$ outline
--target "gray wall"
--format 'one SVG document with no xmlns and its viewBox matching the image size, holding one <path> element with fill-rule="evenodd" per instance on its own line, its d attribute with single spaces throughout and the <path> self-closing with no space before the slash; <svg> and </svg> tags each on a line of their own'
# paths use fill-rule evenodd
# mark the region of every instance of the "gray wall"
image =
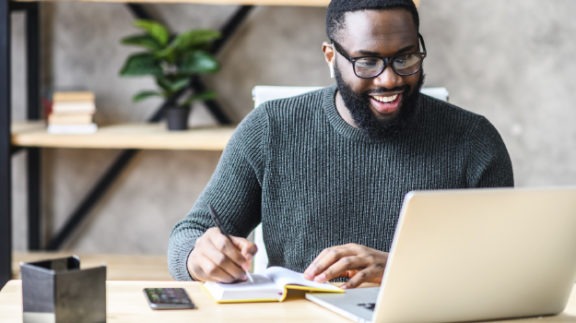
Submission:
<svg viewBox="0 0 576 323">
<path fill-rule="evenodd" d="M 574 99 L 576 66 L 574 62 L 576 23 L 572 16 L 576 9 L 576 2 L 568 0 L 511 0 L 422 0 L 420 8 L 423 34 L 430 54 L 425 63 L 427 86 L 447 86 L 453 103 L 488 117 L 500 131 L 512 157 L 518 186 L 567 185 L 576 183 L 575 119 Z M 143 151 L 137 155 L 66 247 L 81 252 L 164 253 L 171 226 L 187 212 L 208 180 L 219 157 L 217 152 Z M 112 4 L 65 4 L 44 6 L 44 55 L 47 62 L 44 78 L 46 90 L 84 88 L 97 93 L 97 121 L 101 124 L 124 122 L 144 122 L 160 102 L 133 104 L 130 99 L 133 93 L 152 84 L 151 80 L 118 78 L 117 73 L 123 60 L 133 49 L 118 44 L 119 38 L 137 31 L 131 26 L 132 17 L 123 5 Z M 224 67 L 219 75 L 205 79 L 219 94 L 220 102 L 237 122 L 252 109 L 250 90 L 256 84 L 285 85 L 325 85 L 331 83 L 320 49 L 324 37 L 324 8 L 261 7 L 254 10 L 233 39 L 219 55 Z M 43 206 L 48 234 L 57 228 L 119 152 L 112 150 L 44 149 Z M 181 5 L 153 5 L 149 7 L 178 31 L 190 28 L 218 28 L 234 10 L 234 6 Z M 18 155 L 14 157 L 14 237 L 16 249 L 26 249 L 24 156 Z M 24 119 L 23 65 L 22 61 L 23 19 L 18 14 L 13 16 L 14 103 L 13 120 Z M 197 105 L 191 117 L 191 125 L 215 124 L 202 105 Z"/>
</svg>

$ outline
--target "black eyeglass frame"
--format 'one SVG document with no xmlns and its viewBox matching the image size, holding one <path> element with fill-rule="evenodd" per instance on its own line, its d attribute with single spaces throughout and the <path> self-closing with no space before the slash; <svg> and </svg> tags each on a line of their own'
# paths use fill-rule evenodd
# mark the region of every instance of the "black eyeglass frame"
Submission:
<svg viewBox="0 0 576 323">
<path fill-rule="evenodd" d="M 370 55 L 371 56 L 352 57 L 346 52 L 339 43 L 332 39 L 330 39 L 332 45 L 336 52 L 337 52 L 341 55 L 352 64 L 353 69 L 354 73 L 358 78 L 365 79 L 372 79 L 377 77 L 382 74 L 389 65 L 395 73 L 400 76 L 408 76 L 413 75 L 421 71 L 424 58 L 426 57 L 427 53 L 424 40 L 422 35 L 418 32 L 418 38 L 423 51 L 419 52 L 415 52 L 402 54 L 398 54 L 393 56 L 385 57 Z M 373 76 L 367 77 L 359 76 L 356 71 L 356 61 L 364 58 L 378 58 L 382 60 L 384 64 L 380 72 Z M 420 56 L 420 60 L 418 69 L 412 73 L 404 74 L 399 73 L 391 62 L 395 59 L 402 56 L 406 56 L 407 55 L 416 55 Z"/>
</svg>

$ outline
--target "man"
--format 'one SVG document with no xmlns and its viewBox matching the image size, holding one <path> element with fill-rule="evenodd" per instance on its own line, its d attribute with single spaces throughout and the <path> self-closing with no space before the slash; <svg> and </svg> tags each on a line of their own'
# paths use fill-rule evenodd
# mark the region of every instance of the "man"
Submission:
<svg viewBox="0 0 576 323">
<path fill-rule="evenodd" d="M 513 186 L 511 162 L 504 144 L 496 129 L 483 117 L 421 94 L 419 90 L 423 82 L 422 62 L 426 54 L 424 40 L 419 33 L 419 17 L 412 0 L 333 0 L 327 10 L 327 32 L 329 41 L 323 44 L 324 55 L 338 85 L 296 97 L 268 102 L 257 108 L 242 121 L 222 156 L 213 176 L 187 217 L 175 226 L 169 240 L 169 266 L 175 279 L 191 279 L 227 282 L 247 279 L 245 274 L 256 251 L 255 245 L 244 238 L 261 221 L 270 265 L 284 266 L 304 273 L 306 278 L 322 282 L 338 278 L 346 280 L 343 288 L 353 288 L 364 282 L 380 282 L 404 195 L 410 190 Z M 209 217 L 209 204 L 221 215 L 224 227 L 233 237 L 230 243 Z"/>
</svg>

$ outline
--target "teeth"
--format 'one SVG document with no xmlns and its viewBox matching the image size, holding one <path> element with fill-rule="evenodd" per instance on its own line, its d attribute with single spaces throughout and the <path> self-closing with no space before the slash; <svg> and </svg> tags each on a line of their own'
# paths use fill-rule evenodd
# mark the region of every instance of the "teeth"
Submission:
<svg viewBox="0 0 576 323">
<path fill-rule="evenodd" d="M 389 103 L 394 101 L 398 98 L 398 94 L 394 94 L 396 95 L 388 96 L 374 96 L 373 98 L 378 101 L 384 103 Z"/>
</svg>

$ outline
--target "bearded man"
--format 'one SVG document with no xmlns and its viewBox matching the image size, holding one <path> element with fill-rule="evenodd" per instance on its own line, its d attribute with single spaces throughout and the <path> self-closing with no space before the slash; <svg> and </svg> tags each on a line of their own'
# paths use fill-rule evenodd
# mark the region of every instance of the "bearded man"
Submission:
<svg viewBox="0 0 576 323">
<path fill-rule="evenodd" d="M 261 222 L 270 266 L 282 266 L 304 273 L 308 279 L 323 282 L 335 279 L 345 280 L 343 288 L 353 288 L 364 282 L 380 282 L 386 263 L 404 195 L 411 190 L 422 190 L 513 186 L 512 166 L 506 147 L 497 131 L 486 118 L 420 93 L 424 77 L 422 65 L 427 53 L 424 40 L 420 33 L 418 11 L 411 0 L 332 0 L 327 9 L 326 26 L 328 39 L 322 46 L 324 56 L 337 85 L 295 97 L 267 102 L 254 110 L 241 122 L 224 152 L 210 181 L 187 216 L 174 227 L 169 242 L 169 269 L 175 279 L 229 282 L 246 279 L 246 271 L 257 248 L 246 236 Z M 215 226 L 210 217 L 209 205 L 218 211 L 225 229 L 232 235 L 231 241 Z"/>
</svg>

